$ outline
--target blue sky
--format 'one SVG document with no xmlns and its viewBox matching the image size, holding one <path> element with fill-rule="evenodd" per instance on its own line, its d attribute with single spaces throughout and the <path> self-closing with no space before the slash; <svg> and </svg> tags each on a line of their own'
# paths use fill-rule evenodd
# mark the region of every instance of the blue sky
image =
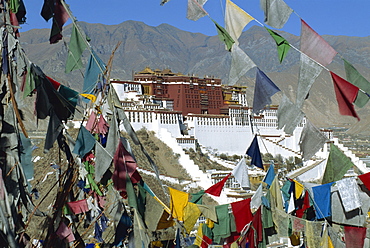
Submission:
<svg viewBox="0 0 370 248">
<path fill-rule="evenodd" d="M 111 25 L 118 24 L 128 20 L 142 21 L 148 25 L 155 26 L 166 23 L 183 30 L 202 33 L 208 35 L 216 35 L 217 32 L 214 25 L 208 17 L 204 17 L 195 22 L 186 18 L 187 0 L 171 0 L 163 6 L 160 6 L 160 0 L 110 0 L 106 1 L 96 0 L 65 0 L 78 20 L 93 23 L 99 23 Z M 370 36 L 370 19 L 369 15 L 370 7 L 370 0 L 284 0 L 290 7 L 317 32 L 321 35 L 336 35 L 357 36 L 361 37 Z M 44 21 L 40 15 L 41 8 L 44 0 L 24 0 L 27 10 L 27 23 L 23 25 L 21 32 L 36 28 L 50 28 L 52 24 Z M 208 0 L 204 7 L 211 17 L 223 26 L 223 14 L 225 6 L 225 0 Z M 263 23 L 263 13 L 259 6 L 259 0 L 231 0 L 236 4 L 259 21 Z M 281 30 L 292 33 L 296 35 L 300 35 L 300 24 L 299 17 L 293 13 L 287 23 Z M 245 29 L 258 24 L 252 21 Z"/>
</svg>

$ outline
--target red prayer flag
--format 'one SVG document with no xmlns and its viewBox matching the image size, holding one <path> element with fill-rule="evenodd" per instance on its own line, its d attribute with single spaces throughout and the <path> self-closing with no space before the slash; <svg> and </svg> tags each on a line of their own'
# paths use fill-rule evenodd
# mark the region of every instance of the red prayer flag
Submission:
<svg viewBox="0 0 370 248">
<path fill-rule="evenodd" d="M 222 190 L 225 183 L 231 174 L 230 172 L 228 175 L 219 182 L 215 184 L 206 190 L 205 193 L 206 193 L 216 196 L 220 196 Z"/>
<path fill-rule="evenodd" d="M 366 234 L 367 227 L 358 227 L 348 226 L 344 226 L 346 248 L 362 248 L 364 244 L 364 241 Z"/>
<path fill-rule="evenodd" d="M 370 190 L 370 171 L 369 173 L 363 174 L 358 176 L 358 177 L 363 183 L 368 190 Z"/>
<path fill-rule="evenodd" d="M 82 200 L 72 202 L 68 202 L 67 204 L 70 209 L 74 214 L 78 214 L 89 211 L 88 204 L 87 206 L 87 201 L 86 199 L 82 199 Z"/>
<path fill-rule="evenodd" d="M 137 170 L 137 165 L 135 161 L 130 154 L 125 148 L 121 141 L 120 141 L 113 159 L 114 166 L 115 168 L 112 176 L 113 184 L 116 189 L 117 190 L 122 192 L 121 196 L 125 196 L 126 194 L 126 173 L 128 173 L 132 183 L 138 183 L 141 179 L 141 177 Z"/>
<path fill-rule="evenodd" d="M 322 65 L 326 66 L 330 64 L 337 53 L 330 45 L 303 20 L 301 18 L 301 43 L 300 45 L 301 51 Z"/>
<path fill-rule="evenodd" d="M 353 102 L 354 102 L 357 96 L 359 90 L 360 89 L 339 76 L 332 72 L 330 72 L 334 83 L 334 87 L 337 101 L 339 107 L 339 111 L 341 115 L 346 115 L 355 117 L 359 120 L 360 120 L 354 108 Z"/>
<path fill-rule="evenodd" d="M 252 221 L 253 217 L 250 207 L 251 198 L 249 198 L 244 200 L 231 203 L 232 212 L 235 218 L 236 229 L 240 234 L 241 232 L 245 226 L 246 225 L 251 221 Z"/>
</svg>

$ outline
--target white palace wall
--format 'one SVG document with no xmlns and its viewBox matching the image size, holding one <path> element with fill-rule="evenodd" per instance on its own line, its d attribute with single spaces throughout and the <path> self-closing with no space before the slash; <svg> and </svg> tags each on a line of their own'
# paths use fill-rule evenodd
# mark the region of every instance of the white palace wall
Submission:
<svg viewBox="0 0 370 248">
<path fill-rule="evenodd" d="M 254 120 L 253 133 L 248 121 L 244 122 L 246 125 L 241 125 L 241 121 L 234 117 L 222 116 L 212 117 L 188 115 L 186 123 L 188 130 L 188 137 L 194 137 L 200 145 L 211 151 L 231 155 L 235 154 L 240 155 L 245 154 L 253 139 L 255 133 L 261 135 L 258 140 L 261 153 L 281 154 L 283 157 L 296 156 L 299 149 L 298 143 L 303 126 L 303 123 L 298 126 L 292 135 L 287 135 L 281 130 L 277 129 L 276 121 L 267 121 L 270 118 Z M 179 119 L 182 119 L 182 115 L 177 113 L 167 113 L 150 111 L 124 110 L 135 131 L 141 130 L 144 126 L 148 131 L 153 131 L 159 134 L 161 129 L 165 129 L 170 133 L 173 138 L 183 138 L 180 130 Z M 195 144 L 189 144 L 192 148 Z"/>
</svg>

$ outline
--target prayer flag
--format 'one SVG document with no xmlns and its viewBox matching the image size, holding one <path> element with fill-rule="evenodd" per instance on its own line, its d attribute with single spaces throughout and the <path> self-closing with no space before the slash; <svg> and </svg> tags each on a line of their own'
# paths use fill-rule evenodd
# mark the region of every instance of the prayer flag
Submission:
<svg viewBox="0 0 370 248">
<path fill-rule="evenodd" d="M 265 27 L 273 39 L 274 39 L 277 46 L 277 49 L 279 57 L 279 61 L 281 64 L 290 49 L 290 45 L 288 41 L 284 38 L 275 32 L 270 29 L 266 27 Z"/>
<path fill-rule="evenodd" d="M 280 91 L 280 89 L 272 82 L 270 78 L 268 78 L 266 74 L 257 67 L 256 79 L 254 92 L 253 107 L 253 113 L 258 114 L 262 112 L 266 105 L 270 105 L 272 102 L 271 97 L 276 93 Z"/>
<path fill-rule="evenodd" d="M 216 22 L 212 19 L 211 19 L 214 23 L 216 27 L 218 34 L 220 40 L 225 43 L 227 50 L 230 51 L 232 47 L 235 42 L 234 40 L 226 30 Z"/>
<path fill-rule="evenodd" d="M 275 177 L 274 165 L 272 164 L 270 164 L 270 166 L 264 179 L 263 178 L 263 182 L 264 182 L 268 185 L 268 189 L 270 187 Z"/>
<path fill-rule="evenodd" d="M 368 172 L 368 173 L 360 175 L 358 177 L 363 183 L 368 190 L 370 190 L 370 172 Z"/>
<path fill-rule="evenodd" d="M 128 173 L 126 173 L 126 188 L 128 203 L 129 206 L 136 209 L 137 210 L 139 210 L 138 205 L 137 197 L 132 183 L 130 177 Z"/>
<path fill-rule="evenodd" d="M 296 104 L 299 109 L 302 108 L 305 99 L 306 99 L 311 88 L 316 79 L 320 74 L 323 68 L 313 60 L 305 54 L 301 53 L 300 58 L 300 65 L 299 78 L 296 99 Z"/>
<path fill-rule="evenodd" d="M 295 180 L 293 180 L 295 188 L 295 199 L 299 199 L 301 196 L 304 190 L 304 186 L 302 184 Z"/>
<path fill-rule="evenodd" d="M 255 19 L 239 7 L 234 3 L 229 0 L 226 0 L 226 4 L 225 23 L 225 28 L 237 45 L 238 43 L 238 39 L 240 36 L 244 28 L 250 21 L 254 20 Z"/>
<path fill-rule="evenodd" d="M 184 228 L 186 229 L 187 233 L 190 233 L 196 223 L 198 219 L 201 214 L 201 212 L 198 207 L 197 204 L 191 203 L 193 202 L 188 202 L 185 208 L 184 209 Z"/>
<path fill-rule="evenodd" d="M 327 140 L 327 137 L 316 127 L 307 119 L 304 127 L 301 134 L 299 144 L 302 155 L 303 160 L 308 160 L 313 156 L 315 155 L 317 151 L 323 147 Z"/>
<path fill-rule="evenodd" d="M 344 178 L 336 182 L 336 185 L 343 204 L 343 206 L 346 212 L 349 212 L 356 209 L 360 208 L 362 205 L 361 200 L 359 194 L 360 193 L 358 187 L 357 180 L 353 177 L 349 178 Z"/>
<path fill-rule="evenodd" d="M 316 213 L 317 219 L 321 219 L 332 216 L 331 215 L 331 199 L 330 195 L 332 182 L 330 183 L 329 183 L 313 187 L 312 188 L 313 195 L 315 203 L 314 206 L 316 210 Z"/>
<path fill-rule="evenodd" d="M 220 196 L 225 183 L 226 183 L 227 180 L 231 174 L 230 172 L 228 175 L 223 178 L 223 179 L 206 190 L 205 189 L 205 193 L 206 193 L 216 196 Z"/>
<path fill-rule="evenodd" d="M 89 99 L 90 100 L 94 103 L 96 100 L 96 96 L 92 94 L 79 94 L 85 98 Z"/>
<path fill-rule="evenodd" d="M 73 152 L 74 153 L 80 156 L 80 158 L 83 158 L 86 154 L 92 150 L 95 145 L 96 140 L 95 139 L 92 135 L 85 127 L 81 125 L 76 142 L 74 147 Z"/>
<path fill-rule="evenodd" d="M 324 66 L 326 66 L 330 64 L 337 53 L 325 40 L 308 25 L 305 21 L 301 19 L 301 37 L 300 50 L 308 56 Z"/>
<path fill-rule="evenodd" d="M 206 0 L 188 0 L 187 11 L 187 19 L 189 19 L 195 21 L 208 14 L 207 13 L 203 8 L 203 5 L 208 1 Z"/>
<path fill-rule="evenodd" d="M 370 88 L 370 84 L 354 67 L 354 66 L 344 59 L 343 58 L 345 68 L 347 81 L 361 89 L 358 93 L 358 94 L 354 103 L 356 106 L 361 108 L 364 107 L 369 100 Z"/>
<path fill-rule="evenodd" d="M 126 174 L 128 174 L 131 179 L 131 183 L 138 183 L 141 179 L 141 177 L 137 170 L 137 165 L 135 161 L 131 156 L 122 143 L 123 142 L 119 142 L 119 144 L 114 155 L 113 161 L 114 165 L 114 171 L 112 176 L 113 184 L 116 190 L 120 191 L 122 197 L 126 198 Z"/>
<path fill-rule="evenodd" d="M 200 191 L 196 193 L 192 193 L 191 195 L 191 199 L 192 200 L 188 201 L 196 204 L 202 204 L 202 198 L 205 193 L 205 191 L 204 190 L 200 190 Z"/>
<path fill-rule="evenodd" d="M 264 170 L 262 159 L 258 143 L 257 136 L 256 134 L 251 144 L 246 153 L 247 155 L 251 157 L 251 165 L 254 165 Z"/>
<path fill-rule="evenodd" d="M 66 63 L 65 73 L 68 73 L 74 70 L 83 68 L 83 66 L 81 58 L 83 52 L 87 47 L 87 42 L 85 38 L 81 35 L 78 29 L 74 24 L 72 28 L 72 31 L 70 41 L 68 48 L 68 55 Z"/>
<path fill-rule="evenodd" d="M 240 233 L 244 228 L 245 226 L 246 225 L 252 221 L 253 217 L 252 213 L 250 208 L 251 198 L 249 198 L 244 200 L 231 203 L 232 212 L 235 218 L 236 230 L 236 231 Z"/>
<path fill-rule="evenodd" d="M 70 227 L 69 227 L 62 221 L 61 221 L 58 228 L 56 232 L 56 235 L 62 240 L 64 240 L 64 238 L 67 242 L 68 243 L 75 241 L 75 238 L 73 233 Z"/>
<path fill-rule="evenodd" d="M 53 21 L 50 37 L 49 42 L 50 40 L 50 44 L 53 44 L 58 42 L 63 37 L 61 33 L 62 32 L 62 28 L 66 21 L 68 20 L 69 16 L 63 5 L 60 0 L 56 0 L 55 3 L 54 12 L 52 21 Z"/>
<path fill-rule="evenodd" d="M 280 29 L 283 27 L 288 20 L 290 16 L 293 11 L 283 0 L 260 0 L 260 4 L 261 8 L 264 12 L 264 16 L 265 16 L 264 22 L 268 25 L 275 28 Z"/>
<path fill-rule="evenodd" d="M 83 93 L 91 94 L 94 90 L 96 87 L 97 82 L 99 79 L 99 75 L 103 74 L 106 68 L 106 66 L 103 61 L 99 58 L 93 50 L 92 51 L 87 66 L 86 65 L 85 75 L 83 87 Z"/>
<path fill-rule="evenodd" d="M 228 82 L 229 85 L 233 85 L 237 83 L 241 77 L 245 75 L 250 69 L 256 66 L 255 64 L 245 52 L 236 45 L 235 44 L 232 46 L 231 55 L 232 59 L 231 64 L 229 75 Z"/>
<path fill-rule="evenodd" d="M 240 185 L 242 187 L 250 188 L 250 183 L 248 174 L 248 170 L 244 157 L 243 157 L 236 166 L 233 170 L 232 173 L 234 176 L 234 177 L 236 180 Z"/>
<path fill-rule="evenodd" d="M 280 129 L 284 128 L 284 132 L 288 134 L 292 134 L 296 127 L 302 120 L 304 116 L 304 114 L 296 105 L 292 103 L 288 97 L 284 94 L 279 105 L 277 114 L 278 122 L 278 129 Z"/>
<path fill-rule="evenodd" d="M 340 115 L 346 115 L 355 117 L 359 120 L 360 120 L 354 108 L 353 102 L 354 102 L 357 96 L 359 89 L 359 88 L 353 85 L 339 76 L 332 72 L 330 72 L 333 80 L 336 97 L 338 103 Z"/>
<path fill-rule="evenodd" d="M 345 248 L 360 248 L 364 247 L 364 241 L 366 236 L 367 230 L 367 228 L 365 227 L 359 227 L 347 226 L 348 225 L 344 226 Z"/>
<path fill-rule="evenodd" d="M 74 214 L 78 214 L 89 211 L 90 209 L 88 207 L 87 201 L 86 199 L 82 199 L 82 200 L 72 202 L 68 202 L 67 204 L 69 208 L 73 213 Z"/>
<path fill-rule="evenodd" d="M 251 198 L 251 208 L 257 209 L 261 206 L 263 193 L 262 188 L 262 184 L 260 184 L 253 196 Z"/>
<path fill-rule="evenodd" d="M 322 181 L 323 184 L 340 180 L 345 174 L 348 170 L 354 166 L 350 158 L 347 157 L 338 147 L 331 143 L 330 144 L 330 151 L 326 167 Z"/>
<path fill-rule="evenodd" d="M 180 220 L 178 221 L 183 221 L 184 219 L 184 209 L 188 203 L 189 195 L 188 193 L 177 190 L 170 187 L 168 187 L 170 195 L 170 207 L 171 213 L 173 218 Z"/>
</svg>

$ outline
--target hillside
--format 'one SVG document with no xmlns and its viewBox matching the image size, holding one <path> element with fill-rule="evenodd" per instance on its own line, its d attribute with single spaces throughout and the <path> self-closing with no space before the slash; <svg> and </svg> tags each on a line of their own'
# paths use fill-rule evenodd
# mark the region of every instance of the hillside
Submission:
<svg viewBox="0 0 370 248">
<path fill-rule="evenodd" d="M 200 76 L 211 75 L 222 79 L 226 85 L 231 61 L 230 55 L 216 36 L 208 36 L 198 33 L 192 33 L 180 30 L 167 24 L 162 24 L 156 27 L 149 26 L 141 22 L 127 21 L 117 25 L 111 25 L 80 23 L 81 27 L 91 39 L 91 46 L 104 61 L 108 61 L 111 52 L 118 42 L 123 41 L 115 54 L 111 77 L 123 80 L 131 79 L 133 71 L 139 71 L 148 66 L 161 69 L 170 68 L 175 72 L 181 72 L 185 74 L 195 74 Z M 239 40 L 240 46 L 251 58 L 278 86 L 287 95 L 294 101 L 297 86 L 299 70 L 299 53 L 291 49 L 283 63 L 279 65 L 275 43 L 266 31 L 261 27 L 254 26 L 243 33 Z M 44 72 L 65 84 L 77 90 L 81 89 L 83 80 L 82 75 L 84 71 L 75 71 L 66 75 L 63 71 L 67 53 L 65 44 L 68 44 L 71 31 L 71 24 L 63 30 L 66 43 L 60 42 L 51 46 L 48 42 L 49 29 L 37 29 L 21 33 L 21 43 L 30 59 L 42 68 Z M 357 122 L 354 118 L 340 116 L 334 94 L 333 87 L 329 73 L 324 70 L 316 81 L 304 106 L 304 111 L 310 120 L 320 127 L 341 126 L 351 126 Z M 341 55 L 355 66 L 366 78 L 370 78 L 370 37 L 323 36 Z M 252 103 L 255 72 L 253 68 L 239 83 L 248 86 L 249 102 Z M 356 126 L 358 131 L 367 132 L 365 127 L 370 121 L 370 117 L 367 117 L 370 109 L 367 105 L 365 108 L 358 111 L 361 121 Z M 344 78 L 344 67 L 339 55 L 328 68 Z M 283 32 L 278 32 L 295 46 L 299 48 L 299 37 Z M 274 99 L 274 104 L 278 104 L 282 95 L 277 93 Z M 82 60 L 86 64 L 88 57 L 86 51 Z"/>
</svg>

